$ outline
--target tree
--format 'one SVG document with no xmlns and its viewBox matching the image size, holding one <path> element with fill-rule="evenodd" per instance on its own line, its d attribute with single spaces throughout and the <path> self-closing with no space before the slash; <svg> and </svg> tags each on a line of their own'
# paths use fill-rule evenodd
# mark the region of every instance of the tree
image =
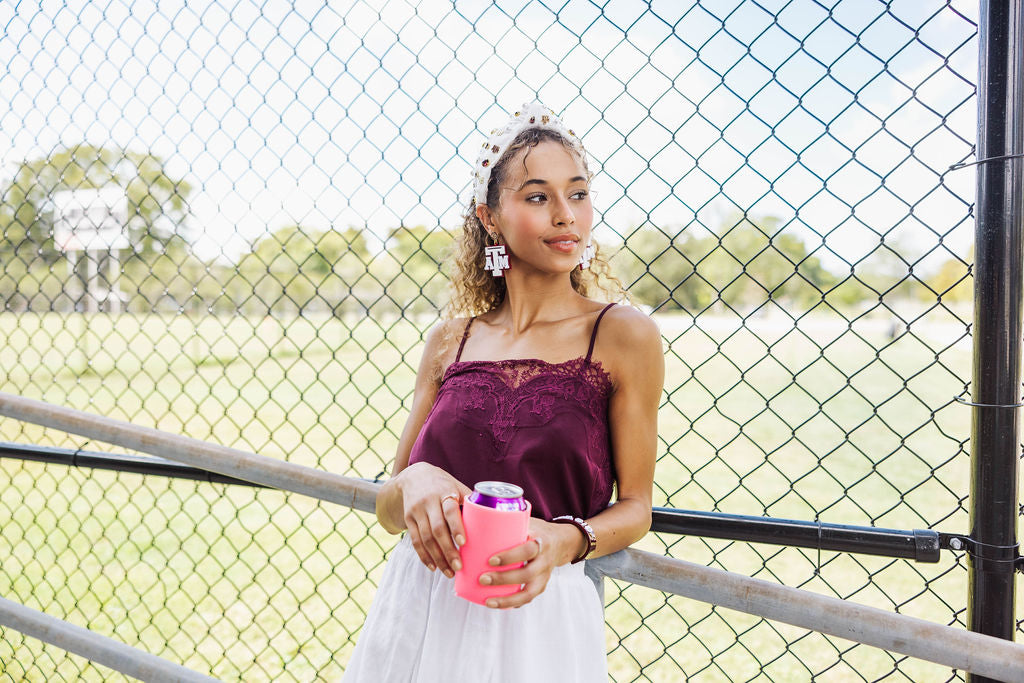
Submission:
<svg viewBox="0 0 1024 683">
<path fill-rule="evenodd" d="M 937 294 L 943 302 L 952 303 L 961 303 L 973 301 L 973 287 L 970 263 L 974 262 L 974 249 L 973 244 L 964 260 L 955 256 L 943 262 L 936 273 L 926 282 L 933 292 L 928 292 L 927 299 L 933 300 Z"/>
<path fill-rule="evenodd" d="M 339 313 L 364 309 L 367 304 L 361 300 L 375 295 L 367 291 L 377 289 L 365 280 L 370 256 L 366 240 L 361 230 L 351 227 L 343 231 L 309 229 L 294 225 L 280 229 L 256 242 L 251 252 L 242 257 L 233 275 L 225 285 L 225 290 L 240 309 L 255 313 L 325 310 Z"/>
<path fill-rule="evenodd" d="M 695 276 L 694 262 L 690 258 L 697 239 L 681 230 L 669 233 L 652 226 L 643 226 L 628 236 L 623 246 L 610 259 L 613 272 L 628 289 L 638 302 L 656 308 L 682 308 L 694 313 L 708 306 L 716 298 L 716 292 L 710 284 Z"/>
<path fill-rule="evenodd" d="M 386 250 L 375 258 L 371 265 L 370 274 L 380 283 L 384 296 L 377 305 L 379 309 L 420 313 L 432 312 L 439 309 L 444 303 L 448 282 L 441 269 L 452 243 L 452 235 L 443 229 L 429 229 L 424 226 L 403 227 L 392 230 L 388 237 Z"/>
<path fill-rule="evenodd" d="M 651 226 L 642 227 L 631 234 L 612 260 L 613 269 L 640 302 L 655 307 L 681 308 L 695 314 L 718 302 L 737 308 L 751 310 L 770 300 L 782 302 L 789 306 L 815 306 L 835 280 L 816 256 L 810 255 L 805 244 L 797 235 L 782 231 L 779 219 L 772 217 L 756 219 L 739 216 L 725 222 L 713 233 L 699 234 L 686 228 L 668 232 Z"/>
</svg>

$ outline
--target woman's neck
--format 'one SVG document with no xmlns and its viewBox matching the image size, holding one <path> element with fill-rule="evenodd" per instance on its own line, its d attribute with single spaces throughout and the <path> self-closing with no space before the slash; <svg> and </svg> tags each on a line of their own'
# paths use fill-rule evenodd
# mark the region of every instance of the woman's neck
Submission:
<svg viewBox="0 0 1024 683">
<path fill-rule="evenodd" d="M 516 273 L 511 270 L 506 273 L 506 292 L 505 299 L 496 311 L 494 322 L 506 326 L 509 332 L 517 336 L 525 332 L 535 323 L 561 320 L 582 313 L 586 299 L 573 289 L 568 274 L 557 275 Z"/>
</svg>

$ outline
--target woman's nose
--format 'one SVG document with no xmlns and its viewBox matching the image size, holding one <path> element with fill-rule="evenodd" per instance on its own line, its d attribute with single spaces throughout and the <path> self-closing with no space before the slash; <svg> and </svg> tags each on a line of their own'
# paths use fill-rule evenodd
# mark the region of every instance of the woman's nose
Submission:
<svg viewBox="0 0 1024 683">
<path fill-rule="evenodd" d="M 568 202 L 563 197 L 557 200 L 554 206 L 554 211 L 553 222 L 558 225 L 566 224 L 567 225 L 575 222 L 575 216 Z"/>
</svg>

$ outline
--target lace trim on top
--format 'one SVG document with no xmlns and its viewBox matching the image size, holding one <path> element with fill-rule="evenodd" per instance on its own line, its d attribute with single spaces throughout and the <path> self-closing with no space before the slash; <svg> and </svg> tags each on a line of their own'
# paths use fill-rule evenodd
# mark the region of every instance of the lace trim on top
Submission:
<svg viewBox="0 0 1024 683">
<path fill-rule="evenodd" d="M 480 369 L 501 377 L 505 385 L 512 389 L 516 389 L 542 374 L 559 378 L 580 377 L 595 389 L 602 393 L 606 393 L 610 390 L 612 383 L 609 375 L 600 362 L 579 357 L 556 363 L 534 358 L 493 360 L 453 361 L 446 370 L 442 378 L 442 385 L 455 372 L 469 368 Z"/>
</svg>

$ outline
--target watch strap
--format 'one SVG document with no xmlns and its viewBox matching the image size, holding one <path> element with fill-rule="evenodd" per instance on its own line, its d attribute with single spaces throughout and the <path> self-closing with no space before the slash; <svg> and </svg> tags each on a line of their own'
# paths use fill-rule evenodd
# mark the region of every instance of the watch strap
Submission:
<svg viewBox="0 0 1024 683">
<path fill-rule="evenodd" d="M 569 515 L 563 515 L 551 519 L 552 523 L 570 524 L 577 527 L 584 535 L 587 541 L 587 547 L 582 554 L 571 561 L 571 564 L 575 564 L 584 560 L 596 549 L 597 541 L 596 536 L 590 524 L 582 518 Z"/>
</svg>

